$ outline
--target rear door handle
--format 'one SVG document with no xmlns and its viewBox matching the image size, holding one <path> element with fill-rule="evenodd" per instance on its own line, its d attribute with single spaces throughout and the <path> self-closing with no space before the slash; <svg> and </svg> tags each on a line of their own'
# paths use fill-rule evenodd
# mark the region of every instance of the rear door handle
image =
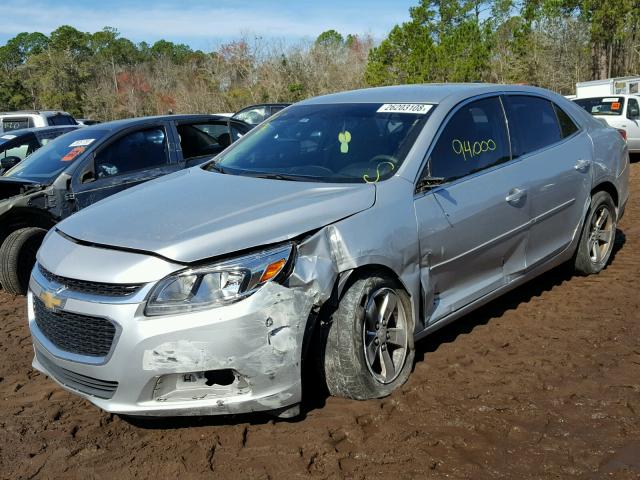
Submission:
<svg viewBox="0 0 640 480">
<path fill-rule="evenodd" d="M 578 160 L 574 166 L 575 170 L 576 170 L 580 172 L 585 172 L 589 170 L 591 164 L 591 160 Z"/>
<path fill-rule="evenodd" d="M 516 203 L 526 196 L 526 189 L 522 188 L 514 188 L 509 191 L 509 192 L 505 199 L 508 203 Z"/>
</svg>

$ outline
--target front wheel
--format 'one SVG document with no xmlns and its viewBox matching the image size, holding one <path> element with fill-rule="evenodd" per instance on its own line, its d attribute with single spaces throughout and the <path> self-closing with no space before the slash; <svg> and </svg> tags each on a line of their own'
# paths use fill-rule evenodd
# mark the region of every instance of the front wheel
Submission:
<svg viewBox="0 0 640 480">
<path fill-rule="evenodd" d="M 584 224 L 576 254 L 574 264 L 576 272 L 583 275 L 588 275 L 598 273 L 605 267 L 610 258 L 613 248 L 617 224 L 616 208 L 610 195 L 606 192 L 600 191 L 593 195 L 590 208 Z"/>
<path fill-rule="evenodd" d="M 329 392 L 333 395 L 362 400 L 387 396 L 406 381 L 411 371 L 415 355 L 413 336 L 414 324 L 409 297 L 396 281 L 383 274 L 374 274 L 365 276 L 361 276 L 352 283 L 340 301 L 337 309 L 332 316 L 328 329 L 324 351 L 324 375 Z"/>
</svg>

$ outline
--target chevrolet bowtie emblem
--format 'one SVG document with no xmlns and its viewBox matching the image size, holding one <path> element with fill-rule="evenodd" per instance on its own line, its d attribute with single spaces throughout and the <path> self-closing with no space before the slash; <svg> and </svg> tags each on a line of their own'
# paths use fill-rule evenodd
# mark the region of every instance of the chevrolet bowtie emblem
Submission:
<svg viewBox="0 0 640 480">
<path fill-rule="evenodd" d="M 47 291 L 43 291 L 39 297 L 44 304 L 47 309 L 52 310 L 61 306 L 63 302 L 62 299 L 58 298 L 53 294 Z"/>
</svg>

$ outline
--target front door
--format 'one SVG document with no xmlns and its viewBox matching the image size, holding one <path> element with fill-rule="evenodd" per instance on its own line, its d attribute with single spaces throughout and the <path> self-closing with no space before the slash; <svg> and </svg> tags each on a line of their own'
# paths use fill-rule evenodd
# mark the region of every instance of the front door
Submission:
<svg viewBox="0 0 640 480">
<path fill-rule="evenodd" d="M 627 138 L 629 149 L 632 151 L 640 151 L 640 106 L 638 101 L 634 98 L 628 98 L 627 105 L 626 117 L 623 128 L 627 131 Z"/>
<path fill-rule="evenodd" d="M 119 137 L 96 152 L 90 171 L 80 170 L 81 178 L 77 179 L 77 183 L 74 189 L 76 208 L 81 209 L 122 190 L 169 173 L 178 169 L 178 165 L 170 160 L 166 127 L 162 125 L 130 131 Z"/>
<path fill-rule="evenodd" d="M 415 206 L 420 242 L 421 264 L 421 276 L 426 298 L 424 308 L 427 323 L 433 323 L 502 286 L 525 269 L 525 252 L 527 240 L 529 216 L 525 169 L 521 162 L 511 160 L 510 147 L 503 107 L 500 97 L 489 97 L 468 103 L 458 108 L 448 121 L 431 152 L 425 176 L 444 178 L 444 183 L 416 197 Z"/>
</svg>

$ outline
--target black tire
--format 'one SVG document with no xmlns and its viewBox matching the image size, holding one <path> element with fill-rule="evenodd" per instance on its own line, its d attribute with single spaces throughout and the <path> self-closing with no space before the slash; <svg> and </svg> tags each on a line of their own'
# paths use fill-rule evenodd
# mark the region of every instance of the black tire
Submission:
<svg viewBox="0 0 640 480">
<path fill-rule="evenodd" d="M 574 268 L 576 273 L 580 275 L 589 275 L 598 273 L 605 268 L 610 258 L 613 248 L 617 224 L 617 216 L 615 204 L 608 192 L 600 191 L 593 195 L 590 208 L 584 223 L 574 260 Z M 598 240 L 596 245 L 594 241 L 606 232 L 607 240 Z M 603 217 L 603 211 L 607 212 L 607 218 L 602 225 L 598 226 Z"/>
<path fill-rule="evenodd" d="M 385 397 L 407 381 L 412 369 L 415 355 L 413 334 L 414 330 L 414 321 L 409 297 L 396 281 L 379 272 L 372 272 L 368 275 L 360 275 L 354 279 L 341 299 L 328 324 L 323 351 L 323 373 L 327 387 L 331 395 L 361 400 Z M 406 330 L 406 346 L 404 350 L 389 344 L 386 350 L 392 361 L 398 361 L 398 368 L 388 368 L 395 376 L 389 375 L 388 382 L 380 378 L 383 374 L 377 374 L 365 357 L 365 344 L 373 345 L 369 339 L 378 340 L 379 329 L 372 338 L 370 329 L 365 330 L 365 324 L 372 316 L 367 314 L 365 310 L 369 311 L 372 302 L 382 294 L 391 295 L 395 294 L 395 302 L 398 308 L 384 324 L 385 332 L 392 332 L 393 328 L 387 329 L 387 325 L 400 325 L 403 316 Z M 378 348 L 372 358 L 376 358 L 382 368 L 383 361 L 382 346 L 376 343 L 374 348 Z M 395 328 L 394 338 L 399 328 Z"/>
<path fill-rule="evenodd" d="M 46 233 L 45 229 L 34 227 L 29 227 L 17 230 L 8 235 L 0 247 L 0 283 L 6 292 L 15 295 L 24 295 L 27 290 L 31 271 L 36 261 L 36 253 L 42 242 Z"/>
</svg>

